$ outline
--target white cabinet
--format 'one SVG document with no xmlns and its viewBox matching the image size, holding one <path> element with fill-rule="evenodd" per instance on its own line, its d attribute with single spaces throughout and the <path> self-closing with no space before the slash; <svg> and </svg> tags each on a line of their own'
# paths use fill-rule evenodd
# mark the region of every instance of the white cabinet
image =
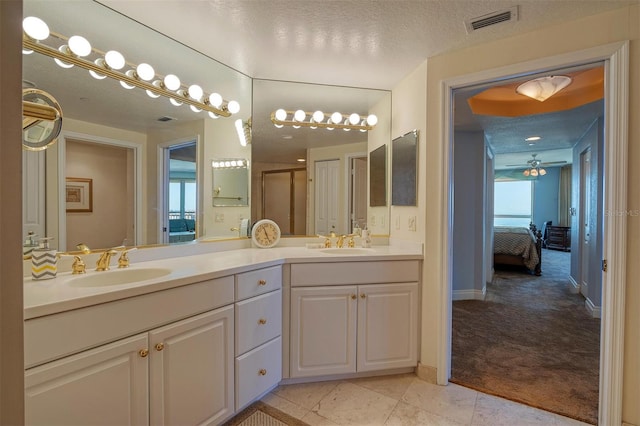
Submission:
<svg viewBox="0 0 640 426">
<path fill-rule="evenodd" d="M 29 425 L 140 425 L 148 424 L 148 368 L 147 353 L 148 339 L 146 333 L 115 342 L 28 370 L 25 375 L 25 422 Z"/>
<path fill-rule="evenodd" d="M 278 384 L 282 377 L 282 268 L 278 266 L 243 273 L 236 276 L 236 301 L 235 308 L 236 330 L 235 352 L 236 356 L 235 365 L 236 411 L 240 410 Z"/>
<path fill-rule="evenodd" d="M 234 310 L 233 305 L 223 308 L 175 323 L 149 332 L 150 350 L 149 360 L 150 364 L 150 419 L 152 425 L 216 425 L 234 412 L 234 376 L 233 372 Z"/>
<path fill-rule="evenodd" d="M 370 262 L 331 264 L 304 264 L 292 265 L 291 273 L 290 350 L 290 377 L 295 378 L 383 370 L 416 366 L 418 357 L 419 279 L 419 262 L 377 262 L 377 266 Z M 376 270 L 383 270 L 385 265 L 400 271 L 396 277 L 409 282 L 379 282 L 387 277 L 383 274 L 376 276 Z M 320 273 L 319 265 L 325 268 L 326 273 Z M 359 285 L 344 285 L 348 281 Z M 327 285 L 316 285 L 322 281 Z M 335 273 L 336 268 L 342 273 Z"/>
</svg>

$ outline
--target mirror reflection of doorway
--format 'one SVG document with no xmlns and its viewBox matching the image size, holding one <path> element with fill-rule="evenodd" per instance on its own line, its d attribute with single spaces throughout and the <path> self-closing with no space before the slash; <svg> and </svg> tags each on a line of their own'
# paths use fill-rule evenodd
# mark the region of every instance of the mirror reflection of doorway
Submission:
<svg viewBox="0 0 640 426">
<path fill-rule="evenodd" d="M 349 233 L 353 233 L 356 227 L 361 229 L 366 226 L 367 216 L 367 174 L 368 162 L 366 154 L 362 156 L 352 156 L 350 159 L 350 173 L 351 177 L 349 189 L 349 213 L 350 223 L 348 229 Z"/>
<path fill-rule="evenodd" d="M 171 145 L 164 149 L 164 166 L 163 191 L 165 200 L 163 218 L 163 243 L 171 243 L 192 241 L 197 238 L 196 226 L 197 210 L 197 145 L 195 140 L 187 142 L 183 142 Z"/>
<path fill-rule="evenodd" d="M 293 169 L 266 171 L 262 173 L 263 196 L 262 205 L 262 218 L 267 218 L 273 220 L 279 225 L 282 235 L 306 235 L 306 222 L 307 188 L 306 184 L 307 176 L 306 169 Z"/>
</svg>

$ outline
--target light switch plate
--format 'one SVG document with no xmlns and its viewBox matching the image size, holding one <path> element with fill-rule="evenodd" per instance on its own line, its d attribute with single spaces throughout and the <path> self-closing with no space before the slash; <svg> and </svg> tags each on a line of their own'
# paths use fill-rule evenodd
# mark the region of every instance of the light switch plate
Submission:
<svg viewBox="0 0 640 426">
<path fill-rule="evenodd" d="M 409 216 L 408 219 L 408 229 L 411 231 L 416 231 L 416 216 Z"/>
</svg>

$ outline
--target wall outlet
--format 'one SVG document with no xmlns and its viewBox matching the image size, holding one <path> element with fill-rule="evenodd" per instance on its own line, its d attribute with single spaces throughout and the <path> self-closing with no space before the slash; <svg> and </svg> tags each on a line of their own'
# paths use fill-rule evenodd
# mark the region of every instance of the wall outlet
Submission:
<svg viewBox="0 0 640 426">
<path fill-rule="evenodd" d="M 216 213 L 214 219 L 216 223 L 220 223 L 224 222 L 224 214 L 222 213 Z"/>
<path fill-rule="evenodd" d="M 408 229 L 415 232 L 416 230 L 416 216 L 409 216 L 408 219 Z"/>
<path fill-rule="evenodd" d="M 370 221 L 369 221 L 371 226 L 376 226 L 376 216 L 374 215 L 372 215 L 370 219 Z"/>
</svg>

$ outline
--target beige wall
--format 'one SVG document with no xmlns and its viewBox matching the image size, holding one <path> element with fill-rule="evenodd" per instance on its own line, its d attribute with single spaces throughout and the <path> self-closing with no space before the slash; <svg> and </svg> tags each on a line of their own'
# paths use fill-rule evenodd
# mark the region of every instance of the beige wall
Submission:
<svg viewBox="0 0 640 426">
<path fill-rule="evenodd" d="M 438 330 L 445 325 L 439 324 L 441 308 L 439 304 L 443 273 L 442 262 L 446 253 L 441 253 L 442 237 L 439 230 L 447 226 L 446 218 L 441 217 L 443 195 L 446 188 L 441 178 L 444 155 L 442 146 L 443 136 L 440 124 L 443 112 L 441 86 L 443 80 L 504 66 L 584 49 L 630 39 L 630 57 L 628 177 L 628 210 L 637 211 L 640 207 L 640 187 L 634 183 L 640 181 L 640 123 L 635 119 L 640 113 L 640 6 L 634 5 L 584 19 L 570 22 L 502 40 L 430 58 L 420 69 L 421 76 L 410 75 L 393 92 L 393 121 L 402 120 L 404 115 L 411 114 L 419 100 L 405 85 L 414 85 L 416 91 L 423 91 L 422 78 L 427 78 L 426 130 L 421 135 L 420 170 L 426 170 L 425 181 L 421 179 L 420 194 L 427 201 L 423 217 L 425 226 L 420 234 L 425 244 L 421 361 L 425 366 L 434 367 L 438 365 Z M 640 288 L 635 270 L 635 260 L 640 258 L 640 216 L 630 216 L 628 220 L 626 307 L 623 401 L 623 420 L 632 424 L 640 425 L 640 326 Z M 425 125 L 424 118 L 416 117 L 414 127 Z M 399 214 L 394 208 L 393 214 Z"/>
</svg>

